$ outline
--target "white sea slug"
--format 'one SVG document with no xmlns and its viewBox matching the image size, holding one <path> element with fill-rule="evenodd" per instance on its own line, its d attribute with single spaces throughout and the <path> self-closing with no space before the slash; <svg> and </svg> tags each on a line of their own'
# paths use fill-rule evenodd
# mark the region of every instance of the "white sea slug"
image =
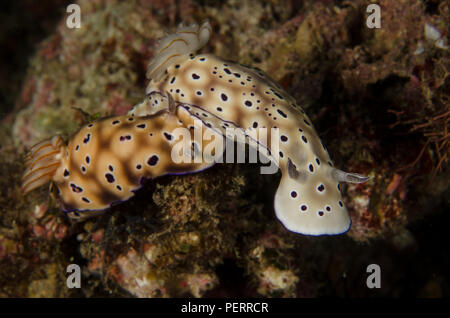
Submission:
<svg viewBox="0 0 450 318">
<path fill-rule="evenodd" d="M 195 125 L 194 121 L 189 122 L 190 117 L 178 112 L 184 122 L 171 113 L 164 111 L 154 115 L 142 117 L 132 116 L 120 116 L 104 118 L 86 125 L 71 137 L 67 145 L 57 136 L 39 143 L 31 148 L 25 159 L 26 168 L 22 180 L 22 190 L 24 194 L 51 181 L 56 185 L 61 203 L 61 208 L 73 220 L 79 220 L 101 213 L 113 204 L 124 201 L 133 196 L 135 191 L 140 188 L 145 179 L 151 179 L 167 174 L 184 174 L 203 170 L 213 165 L 202 160 L 195 160 L 199 153 L 191 152 L 180 152 L 180 163 L 172 161 L 172 147 L 184 137 L 173 135 L 177 128 L 182 128 L 188 133 L 192 133 L 184 128 L 184 124 Z M 207 145 L 210 141 L 201 141 Z M 194 136 L 188 137 L 193 140 Z"/>
<path fill-rule="evenodd" d="M 177 109 L 184 109 L 189 111 L 193 117 L 202 119 L 204 123 L 225 135 L 225 129 L 230 126 L 245 129 L 248 134 L 249 143 L 253 146 L 259 143 L 266 147 L 273 160 L 277 159 L 282 173 L 281 181 L 275 196 L 274 206 L 277 217 L 287 229 L 298 233 L 310 235 L 341 234 L 349 229 L 351 220 L 343 203 L 339 187 L 339 182 L 363 183 L 369 179 L 356 173 L 347 173 L 334 168 L 326 149 L 322 144 L 309 118 L 295 100 L 264 72 L 222 59 L 212 54 L 201 54 L 195 55 L 193 49 L 198 49 L 207 42 L 211 28 L 207 22 L 200 27 L 192 27 L 193 30 L 198 30 L 196 36 L 178 31 L 162 40 L 162 47 L 149 65 L 148 72 L 150 81 L 146 90 L 150 102 L 133 108 L 128 114 L 149 114 L 157 112 L 168 107 L 169 93 L 173 98 Z M 280 136 L 278 153 L 274 153 L 275 148 L 270 143 L 271 128 L 276 129 Z M 250 132 L 260 128 L 268 129 L 268 141 L 252 137 Z M 198 116 L 199 112 L 208 116 Z M 169 58 L 176 55 L 177 59 Z M 176 43 L 183 43 L 182 47 Z"/>
</svg>

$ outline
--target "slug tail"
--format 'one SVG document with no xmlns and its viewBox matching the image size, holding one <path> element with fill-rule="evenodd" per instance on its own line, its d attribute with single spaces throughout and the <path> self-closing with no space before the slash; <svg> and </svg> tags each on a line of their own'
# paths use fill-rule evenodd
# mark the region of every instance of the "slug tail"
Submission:
<svg viewBox="0 0 450 318">
<path fill-rule="evenodd" d="M 162 76 L 168 67 L 187 58 L 190 54 L 195 52 L 204 46 L 208 41 L 212 32 L 211 27 L 208 21 L 205 21 L 200 27 L 195 24 L 188 26 L 179 25 L 175 33 L 169 34 L 162 38 L 154 55 L 150 61 L 147 68 L 147 78 L 156 81 L 161 80 Z"/>
<path fill-rule="evenodd" d="M 24 195 L 33 190 L 49 182 L 52 178 L 60 164 L 61 163 L 60 154 L 62 143 L 62 137 L 56 136 L 52 138 L 41 142 L 32 147 L 25 158 L 25 166 L 26 168 L 22 178 L 21 190 Z"/>
</svg>

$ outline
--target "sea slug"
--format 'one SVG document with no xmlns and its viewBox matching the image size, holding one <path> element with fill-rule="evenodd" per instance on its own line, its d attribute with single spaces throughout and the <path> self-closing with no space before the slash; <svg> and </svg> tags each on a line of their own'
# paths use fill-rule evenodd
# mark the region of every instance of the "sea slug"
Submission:
<svg viewBox="0 0 450 318">
<path fill-rule="evenodd" d="M 263 145 L 267 150 L 268 156 L 277 163 L 282 172 L 282 178 L 275 196 L 274 206 L 277 217 L 288 229 L 294 232 L 311 235 L 338 234 L 345 232 L 350 228 L 351 220 L 343 203 L 339 187 L 339 182 L 363 183 L 369 179 L 356 173 L 348 173 L 334 168 L 328 153 L 318 136 L 311 121 L 305 112 L 283 88 L 262 71 L 222 59 L 212 54 L 195 54 L 201 45 L 207 43 L 210 32 L 197 33 L 197 37 L 185 34 L 182 27 L 162 40 L 164 47 L 160 49 L 148 67 L 148 75 L 157 72 L 163 76 L 151 77 L 146 91 L 149 101 L 133 108 L 128 114 L 151 114 L 168 108 L 169 98 L 173 98 L 176 109 L 182 108 L 189 111 L 193 117 L 200 119 L 207 125 L 225 136 L 227 128 L 236 127 L 244 129 L 250 146 Z M 206 21 L 201 27 L 192 27 L 196 30 L 212 30 Z M 258 133 L 259 128 L 265 128 L 268 135 L 263 138 Z M 279 139 L 273 142 L 271 135 L 276 133 Z M 195 43 L 190 44 L 191 39 L 195 39 Z M 176 43 L 186 43 L 182 47 Z M 180 58 L 171 59 L 175 55 Z"/>
<path fill-rule="evenodd" d="M 168 174 L 183 174 L 201 171 L 214 164 L 195 158 L 200 153 L 182 151 L 189 147 L 181 149 L 179 163 L 172 160 L 172 145 L 178 143 L 183 137 L 172 134 L 176 129 L 184 127 L 180 118 L 166 111 L 154 115 L 141 117 L 129 116 L 118 116 L 100 119 L 84 126 L 70 138 L 66 147 L 61 137 L 57 136 L 39 143 L 31 148 L 25 159 L 26 168 L 22 180 L 22 190 L 24 194 L 51 181 L 56 185 L 61 203 L 61 208 L 73 220 L 80 220 L 101 213 L 112 205 L 129 199 L 142 185 L 144 180 Z M 190 117 L 184 115 L 185 125 L 194 125 L 195 121 L 189 122 Z M 211 141 L 204 140 L 206 146 Z M 210 129 L 204 125 L 202 129 Z M 182 119 L 183 112 L 179 112 Z M 193 134 L 190 130 L 184 130 Z"/>
<path fill-rule="evenodd" d="M 347 173 L 334 167 L 327 151 L 321 142 L 308 116 L 290 95 L 264 72 L 226 60 L 211 54 L 196 54 L 197 50 L 206 44 L 211 34 L 211 26 L 206 22 L 201 26 L 193 25 L 189 27 L 181 26 L 175 32 L 162 39 L 156 53 L 149 63 L 147 74 L 150 80 L 146 90 L 147 97 L 143 102 L 133 107 L 127 115 L 102 119 L 84 126 L 72 136 L 66 147 L 60 137 L 54 137 L 33 147 L 27 157 L 22 189 L 26 193 L 50 181 L 56 185 L 60 195 L 62 208 L 73 219 L 83 219 L 101 212 L 113 204 L 129 199 L 142 185 L 143 180 L 167 174 L 181 174 L 201 171 L 213 165 L 215 160 L 205 160 L 205 150 L 213 141 L 230 139 L 229 129 L 241 130 L 245 136 L 243 142 L 261 152 L 281 169 L 282 177 L 275 196 L 274 207 L 277 217 L 288 230 L 307 235 L 333 235 L 345 232 L 350 228 L 351 220 L 343 203 L 338 182 L 362 183 L 369 179 L 356 173 Z M 202 123 L 200 130 L 203 148 L 197 149 L 194 143 L 190 152 L 182 148 L 181 161 L 175 161 L 173 150 L 182 137 L 173 132 L 178 128 L 187 128 L 189 140 L 195 140 L 195 129 L 198 122 Z M 224 148 L 216 148 L 212 159 L 223 155 Z"/>
</svg>

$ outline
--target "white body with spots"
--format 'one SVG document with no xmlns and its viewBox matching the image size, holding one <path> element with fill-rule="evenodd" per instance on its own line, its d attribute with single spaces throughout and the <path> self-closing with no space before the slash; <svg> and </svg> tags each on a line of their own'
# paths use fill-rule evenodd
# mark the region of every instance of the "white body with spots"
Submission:
<svg viewBox="0 0 450 318">
<path fill-rule="evenodd" d="M 204 123 L 225 135 L 226 127 L 238 127 L 246 130 L 250 145 L 262 144 L 270 152 L 272 160 L 277 160 L 282 172 L 282 178 L 275 196 L 274 208 L 277 216 L 286 228 L 294 232 L 311 235 L 339 234 L 349 230 L 351 220 L 343 203 L 339 187 L 339 181 L 363 182 L 368 179 L 356 174 L 349 174 L 333 168 L 329 155 L 320 140 L 309 118 L 293 98 L 263 72 L 239 64 L 224 60 L 211 54 L 203 54 L 195 55 L 189 50 L 189 57 L 165 66 L 165 75 L 160 79 L 151 78 L 146 91 L 148 100 L 134 107 L 128 114 L 151 114 L 170 107 L 177 110 L 181 107 L 189 111 L 193 117 L 201 119 Z M 249 137 L 251 133 L 259 128 L 267 128 L 268 137 L 263 139 Z M 277 129 L 280 137 L 279 143 L 272 145 L 270 135 L 272 129 Z M 173 99 L 174 107 L 170 105 L 169 99 Z"/>
</svg>

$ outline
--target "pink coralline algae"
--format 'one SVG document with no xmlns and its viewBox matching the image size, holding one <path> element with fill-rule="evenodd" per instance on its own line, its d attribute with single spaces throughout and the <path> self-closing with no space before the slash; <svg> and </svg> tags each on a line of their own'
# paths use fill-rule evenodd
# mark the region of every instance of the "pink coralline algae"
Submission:
<svg viewBox="0 0 450 318">
<path fill-rule="evenodd" d="M 35 236 L 39 238 L 43 238 L 49 240 L 53 239 L 62 240 L 65 238 L 68 233 L 68 227 L 59 216 L 57 216 L 46 214 L 48 208 L 46 204 L 35 205 L 35 210 L 32 218 L 30 218 L 30 224 L 32 228 L 32 232 Z"/>
</svg>

